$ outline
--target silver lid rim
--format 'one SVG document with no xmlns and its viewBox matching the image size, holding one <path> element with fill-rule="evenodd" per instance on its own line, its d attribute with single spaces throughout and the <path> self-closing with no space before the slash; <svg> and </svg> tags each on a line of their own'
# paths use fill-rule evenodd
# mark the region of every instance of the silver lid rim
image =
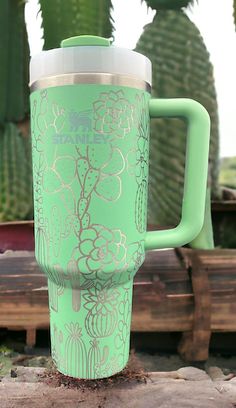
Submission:
<svg viewBox="0 0 236 408">
<path fill-rule="evenodd" d="M 141 79 L 126 75 L 119 74 L 103 73 L 69 73 L 65 74 L 57 75 L 42 78 L 34 82 L 30 85 L 30 89 L 31 93 L 35 91 L 53 87 L 69 85 L 82 84 L 96 84 L 105 85 L 122 86 L 139 89 L 151 93 L 151 85 L 147 82 Z"/>
</svg>

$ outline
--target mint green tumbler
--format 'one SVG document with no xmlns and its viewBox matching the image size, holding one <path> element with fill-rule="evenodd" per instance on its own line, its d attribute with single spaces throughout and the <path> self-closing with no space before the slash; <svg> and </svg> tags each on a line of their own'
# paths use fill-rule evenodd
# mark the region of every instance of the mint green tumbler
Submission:
<svg viewBox="0 0 236 408">
<path fill-rule="evenodd" d="M 131 316 L 133 277 L 144 261 L 145 250 L 180 246 L 193 240 L 200 231 L 203 223 L 207 175 L 210 121 L 206 110 L 197 102 L 186 99 L 150 100 L 151 80 L 151 63 L 145 56 L 129 50 L 111 46 L 108 40 L 99 37 L 81 36 L 63 40 L 61 48 L 42 52 L 31 59 L 30 71 L 31 101 L 31 126 L 33 163 L 36 260 L 48 278 L 52 358 L 60 372 L 73 377 L 93 379 L 111 376 L 124 368 L 128 360 Z M 188 130 L 186 154 L 185 184 L 181 222 L 176 228 L 153 232 L 146 232 L 149 147 L 149 127 L 150 117 L 182 117 L 188 121 Z"/>
</svg>

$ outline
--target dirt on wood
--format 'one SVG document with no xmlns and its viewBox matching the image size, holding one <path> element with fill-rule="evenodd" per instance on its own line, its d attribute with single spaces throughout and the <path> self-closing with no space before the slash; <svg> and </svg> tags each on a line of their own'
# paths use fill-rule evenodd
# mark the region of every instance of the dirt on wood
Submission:
<svg viewBox="0 0 236 408">
<path fill-rule="evenodd" d="M 139 361 L 133 352 L 131 354 L 129 361 L 126 367 L 120 372 L 110 377 L 101 379 L 91 380 L 70 377 L 63 374 L 57 371 L 56 369 L 46 370 L 45 373 L 40 376 L 42 381 L 48 385 L 54 387 L 59 387 L 62 385 L 69 389 L 78 389 L 82 391 L 87 390 L 96 390 L 108 388 L 126 383 L 147 383 L 148 374 L 142 367 Z"/>
</svg>

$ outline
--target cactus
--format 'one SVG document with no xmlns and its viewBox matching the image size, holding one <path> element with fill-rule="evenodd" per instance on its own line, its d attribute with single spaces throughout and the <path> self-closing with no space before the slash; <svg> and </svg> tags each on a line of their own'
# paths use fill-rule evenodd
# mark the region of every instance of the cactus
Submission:
<svg viewBox="0 0 236 408">
<path fill-rule="evenodd" d="M 29 109 L 28 73 L 29 59 L 29 50 L 24 15 L 24 2 L 17 0 L 2 0 L 0 14 L 0 44 L 2 55 L 0 67 L 0 87 L 1 91 L 0 104 L 0 123 L 1 127 L 0 138 L 0 221 L 12 221 L 16 219 L 20 220 L 28 217 L 32 217 L 32 192 L 31 143 L 28 130 L 27 117 Z M 18 122 L 16 125 L 11 122 Z"/>
<path fill-rule="evenodd" d="M 30 160 L 27 157 L 27 150 L 25 144 L 30 139 L 24 140 L 17 126 L 12 123 L 9 123 L 4 126 L 2 133 L 0 135 L 0 198 L 0 222 L 5 221 L 11 221 L 17 219 L 25 219 L 31 209 L 32 201 L 32 187 L 31 164 Z"/>
<path fill-rule="evenodd" d="M 234 0 L 233 7 L 234 5 L 234 22 L 236 26 L 236 0 Z"/>
<path fill-rule="evenodd" d="M 157 9 L 157 13 L 152 23 L 146 26 L 138 42 L 136 50 L 144 54 L 153 62 L 153 96 L 161 98 L 186 97 L 192 98 L 200 102 L 209 112 L 211 119 L 211 134 L 209 168 L 209 179 L 208 183 L 214 197 L 219 196 L 218 183 L 218 150 L 219 138 L 217 104 L 212 65 L 208 53 L 198 29 L 190 20 L 181 8 L 191 2 L 186 0 L 171 1 L 159 0 L 146 0 L 147 4 Z M 182 121 L 175 119 L 160 119 L 151 121 L 150 171 L 149 198 L 148 219 L 150 224 L 175 225 L 180 221 L 183 189 L 185 158 L 186 126 Z M 211 217 L 209 211 L 207 217 Z"/>
<path fill-rule="evenodd" d="M 57 0 L 56 5 L 54 1 L 45 0 L 40 0 L 43 21 L 44 37 L 45 41 L 44 48 L 47 49 L 59 47 L 62 39 L 72 36 L 83 34 L 88 34 L 106 37 L 111 37 L 113 28 L 112 19 L 110 14 L 112 7 L 111 0 L 79 0 L 76 2 L 73 0 Z"/>
<path fill-rule="evenodd" d="M 1 0 L 0 19 L 0 43 L 1 53 L 0 76 L 0 87 L 1 91 L 0 104 L 0 123 L 3 124 L 7 121 L 20 121 L 24 119 L 29 110 L 28 91 L 28 76 L 29 54 L 29 49 L 24 18 L 24 2 L 17 0 Z"/>
</svg>

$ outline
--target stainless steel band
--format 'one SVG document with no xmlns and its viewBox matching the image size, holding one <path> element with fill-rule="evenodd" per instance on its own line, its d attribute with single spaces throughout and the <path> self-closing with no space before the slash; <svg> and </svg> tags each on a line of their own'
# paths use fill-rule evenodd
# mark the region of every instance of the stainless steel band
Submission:
<svg viewBox="0 0 236 408">
<path fill-rule="evenodd" d="M 143 80 L 139 79 L 129 76 L 116 74 L 104 73 L 69 73 L 67 74 L 58 75 L 40 79 L 36 81 L 30 85 L 30 91 L 33 92 L 37 90 L 53 87 L 60 86 L 78 84 L 100 84 L 105 85 L 124 86 L 138 89 L 146 91 L 151 93 L 151 85 Z"/>
</svg>

